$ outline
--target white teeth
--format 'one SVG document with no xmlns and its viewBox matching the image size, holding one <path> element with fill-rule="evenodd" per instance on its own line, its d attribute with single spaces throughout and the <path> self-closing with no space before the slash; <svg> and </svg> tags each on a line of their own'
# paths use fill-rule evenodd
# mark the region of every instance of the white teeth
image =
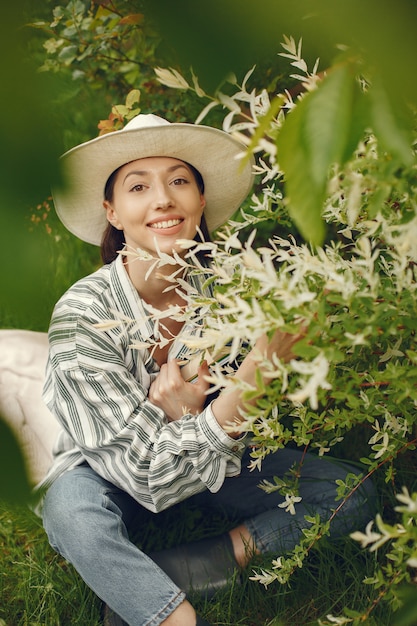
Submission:
<svg viewBox="0 0 417 626">
<path fill-rule="evenodd" d="M 182 221 L 179 219 L 170 219 L 172 220 L 161 221 L 163 222 L 154 223 L 150 226 L 153 228 L 161 229 L 165 228 L 169 228 L 176 225 L 180 223 Z"/>
</svg>

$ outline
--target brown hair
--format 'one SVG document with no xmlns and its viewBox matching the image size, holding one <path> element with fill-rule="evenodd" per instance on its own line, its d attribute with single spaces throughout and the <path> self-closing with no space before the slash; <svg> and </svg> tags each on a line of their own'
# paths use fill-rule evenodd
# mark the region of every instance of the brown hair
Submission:
<svg viewBox="0 0 417 626">
<path fill-rule="evenodd" d="M 124 247 L 124 232 L 115 228 L 112 224 L 108 223 L 103 235 L 101 243 L 101 256 L 103 263 L 107 264 L 116 259 L 119 251 Z M 104 199 L 112 203 L 114 192 L 114 187 L 118 171 L 122 168 L 119 167 L 110 175 L 106 183 L 104 191 Z M 198 170 L 186 161 L 185 163 L 190 169 L 194 177 L 201 194 L 204 194 L 204 182 L 202 176 Z M 203 241 L 210 241 L 210 237 L 207 226 L 204 214 L 203 214 L 200 225 L 200 229 L 203 236 Z M 201 264 L 206 265 L 207 261 L 204 253 L 198 253 L 198 257 Z M 196 243 L 202 240 L 198 232 L 195 237 Z"/>
</svg>

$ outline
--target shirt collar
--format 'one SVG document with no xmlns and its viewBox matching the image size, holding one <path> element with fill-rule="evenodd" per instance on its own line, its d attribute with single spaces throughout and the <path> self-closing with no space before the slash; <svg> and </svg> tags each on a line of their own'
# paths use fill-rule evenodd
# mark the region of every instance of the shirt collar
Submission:
<svg viewBox="0 0 417 626">
<path fill-rule="evenodd" d="M 123 257 L 120 253 L 112 264 L 110 270 L 110 284 L 114 299 L 122 316 L 135 322 L 134 330 L 132 336 L 137 334 L 143 339 L 147 339 L 152 336 L 153 330 L 153 323 L 149 320 L 149 316 L 144 307 L 142 301 L 125 268 L 123 261 Z"/>
<path fill-rule="evenodd" d="M 119 312 L 123 317 L 135 323 L 130 331 L 132 338 L 140 338 L 143 342 L 152 337 L 154 325 L 147 311 L 144 306 L 141 298 L 129 277 L 123 262 L 123 254 L 118 254 L 117 258 L 112 262 L 110 270 L 110 284 L 114 299 L 117 304 Z M 199 331 L 191 324 L 186 323 L 171 347 L 170 352 L 170 358 L 181 358 L 186 355 L 189 351 L 181 340 L 181 335 L 186 334 L 193 334 Z M 211 294 L 211 287 L 204 284 L 208 276 L 190 273 L 188 279 L 194 289 L 200 293 L 204 293 Z"/>
</svg>

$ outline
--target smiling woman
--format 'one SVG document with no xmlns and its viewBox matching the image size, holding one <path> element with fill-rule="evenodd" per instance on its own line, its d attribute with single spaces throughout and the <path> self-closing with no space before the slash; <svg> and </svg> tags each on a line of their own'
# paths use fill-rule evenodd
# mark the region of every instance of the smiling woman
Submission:
<svg viewBox="0 0 417 626">
<path fill-rule="evenodd" d="M 221 130 L 189 124 L 173 124 L 153 115 L 139 115 L 122 130 L 95 139 L 71 150 L 61 159 L 71 184 L 53 193 L 57 212 L 70 231 L 86 241 L 101 245 L 108 262 L 98 271 L 74 284 L 55 306 L 49 331 L 49 354 L 44 399 L 60 425 L 52 466 L 41 485 L 47 493 L 39 506 L 51 545 L 76 567 L 81 576 L 109 608 L 107 623 L 164 626 L 208 624 L 197 616 L 185 593 L 194 588 L 210 595 L 257 552 L 285 552 L 296 544 L 308 522 L 304 515 L 318 513 L 325 521 L 331 517 L 337 492 L 336 480 L 343 480 L 351 468 L 287 449 L 267 458 L 258 474 L 249 472 L 250 450 L 238 427 L 247 404 L 240 384 L 210 395 L 209 365 L 203 360 L 192 383 L 183 377 L 180 362 L 189 352 L 187 340 L 204 332 L 204 317 L 196 311 L 186 324 L 178 313 L 186 306 L 188 291 L 211 296 L 213 292 L 204 265 L 185 271 L 180 262 L 185 253 L 178 240 L 198 243 L 206 226 L 210 232 L 231 217 L 248 193 L 253 181 L 251 160 L 239 161 L 246 148 Z M 130 531 L 138 535 L 137 514 L 142 507 L 158 513 L 186 499 L 242 521 L 221 536 L 148 555 L 129 540 Z M 303 335 L 303 328 L 297 335 L 276 331 L 272 337 L 261 336 L 245 357 L 240 358 L 233 375 L 250 388 L 268 384 L 267 374 L 259 364 L 259 356 L 287 361 L 294 358 L 293 346 Z M 258 487 L 260 481 L 273 482 L 275 476 L 282 476 L 296 463 L 298 467 L 299 501 L 287 512 L 280 508 L 281 494 L 267 494 Z M 333 524 L 332 534 L 344 533 L 368 520 L 366 488 L 358 489 Z M 152 272 L 159 255 L 169 256 L 169 263 Z M 121 323 L 108 323 L 116 317 Z"/>
<path fill-rule="evenodd" d="M 123 231 L 116 228 L 109 222 L 106 227 L 103 236 L 101 244 L 101 253 L 103 262 L 108 263 L 116 259 L 119 250 L 121 250 L 124 244 L 124 236 Z M 114 187 L 116 179 L 121 168 L 118 168 L 111 174 L 105 184 L 104 195 L 105 204 L 112 204 L 114 195 Z M 205 185 L 202 177 L 199 171 L 189 163 L 182 163 L 192 174 L 199 190 L 200 194 L 204 196 Z M 207 242 L 210 238 L 204 214 L 201 217 L 200 230 L 203 240 Z M 204 263 L 204 257 L 201 255 L 200 261 Z M 199 233 L 194 237 L 199 240 Z"/>
<path fill-rule="evenodd" d="M 200 192 L 193 174 L 184 162 L 168 157 L 149 157 L 131 162 L 119 169 L 113 185 L 113 199 L 104 201 L 108 221 L 115 229 L 123 231 L 126 246 L 135 249 L 139 247 L 156 256 L 158 249 L 171 255 L 174 251 L 184 254 L 175 242 L 178 238 L 193 239 L 200 225 L 205 203 L 204 195 Z"/>
</svg>

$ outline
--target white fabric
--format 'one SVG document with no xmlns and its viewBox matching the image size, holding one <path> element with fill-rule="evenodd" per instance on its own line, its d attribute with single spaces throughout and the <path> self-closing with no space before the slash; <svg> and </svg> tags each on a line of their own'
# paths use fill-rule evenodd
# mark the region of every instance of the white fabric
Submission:
<svg viewBox="0 0 417 626">
<path fill-rule="evenodd" d="M 60 426 L 42 400 L 42 394 L 48 350 L 48 341 L 46 333 L 23 330 L 9 330 L 1 329 L 0 334 L 0 416 L 12 429 L 21 446 L 23 454 L 26 460 L 29 479 L 32 484 L 39 482 L 44 476 L 52 460 L 52 448 Z"/>
</svg>

